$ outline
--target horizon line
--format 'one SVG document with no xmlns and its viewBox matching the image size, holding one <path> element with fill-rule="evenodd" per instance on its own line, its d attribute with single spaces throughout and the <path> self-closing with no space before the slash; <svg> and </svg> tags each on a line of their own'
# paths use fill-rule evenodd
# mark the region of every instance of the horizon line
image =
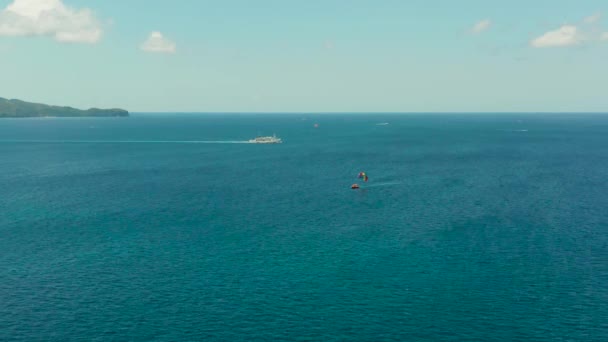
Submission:
<svg viewBox="0 0 608 342">
<path fill-rule="evenodd" d="M 245 111 L 130 111 L 131 114 L 268 114 L 277 115 L 281 114 L 294 115 L 327 114 L 391 114 L 395 115 L 422 114 L 608 114 L 608 111 L 456 111 L 452 112 L 448 111 L 424 112 L 417 112 L 413 111 L 403 112 L 396 112 L 352 111 L 339 111 L 317 112 L 311 111 L 303 112 L 287 111 L 283 112 L 275 111 L 253 111 L 249 112 Z"/>
</svg>

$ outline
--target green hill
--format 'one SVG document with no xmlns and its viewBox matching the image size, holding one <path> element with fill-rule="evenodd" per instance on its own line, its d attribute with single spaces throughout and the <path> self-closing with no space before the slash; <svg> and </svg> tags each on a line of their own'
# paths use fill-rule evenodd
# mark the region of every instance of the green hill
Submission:
<svg viewBox="0 0 608 342">
<path fill-rule="evenodd" d="M 11 100 L 0 98 L 0 118 L 16 118 L 39 117 L 124 117 L 129 116 L 129 112 L 122 109 L 103 109 L 93 108 L 86 110 L 81 110 L 70 107 L 52 106 L 43 104 L 33 103 L 13 99 Z"/>
</svg>

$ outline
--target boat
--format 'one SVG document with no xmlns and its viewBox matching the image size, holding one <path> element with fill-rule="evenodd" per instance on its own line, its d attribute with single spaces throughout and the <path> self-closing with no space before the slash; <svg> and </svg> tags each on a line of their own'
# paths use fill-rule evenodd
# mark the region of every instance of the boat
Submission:
<svg viewBox="0 0 608 342">
<path fill-rule="evenodd" d="M 259 136 L 254 139 L 252 139 L 248 141 L 249 143 L 262 144 L 273 144 L 282 143 L 282 139 L 279 138 L 274 135 L 272 136 Z"/>
<path fill-rule="evenodd" d="M 351 187 L 351 189 L 358 189 L 361 187 L 357 184 L 353 184 Z"/>
</svg>

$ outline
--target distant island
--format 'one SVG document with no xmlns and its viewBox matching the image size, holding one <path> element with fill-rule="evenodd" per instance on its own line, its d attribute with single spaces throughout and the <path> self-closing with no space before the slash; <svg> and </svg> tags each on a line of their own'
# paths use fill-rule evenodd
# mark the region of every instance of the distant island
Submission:
<svg viewBox="0 0 608 342">
<path fill-rule="evenodd" d="M 45 104 L 32 103 L 14 99 L 8 100 L 9 99 L 0 98 L 0 118 L 21 118 L 44 117 L 125 117 L 129 116 L 129 112 L 122 109 L 103 109 L 93 108 L 86 110 L 81 110 L 70 107 L 45 105 Z"/>
</svg>

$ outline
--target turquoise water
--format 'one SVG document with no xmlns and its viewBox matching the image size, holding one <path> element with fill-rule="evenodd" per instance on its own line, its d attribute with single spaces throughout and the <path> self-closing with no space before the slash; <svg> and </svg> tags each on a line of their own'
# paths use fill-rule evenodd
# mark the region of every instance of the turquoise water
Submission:
<svg viewBox="0 0 608 342">
<path fill-rule="evenodd" d="M 138 114 L 125 119 L 5 119 L 0 121 L 0 341 L 130 340 L 135 341 L 267 341 L 290 340 L 329 341 L 462 341 L 608 341 L 608 116 L 579 114 L 499 115 L 260 115 Z M 276 134 L 285 140 L 283 145 L 238 144 L 258 134 Z M 371 179 L 359 191 L 349 190 L 359 171 L 366 171 Z"/>
</svg>

